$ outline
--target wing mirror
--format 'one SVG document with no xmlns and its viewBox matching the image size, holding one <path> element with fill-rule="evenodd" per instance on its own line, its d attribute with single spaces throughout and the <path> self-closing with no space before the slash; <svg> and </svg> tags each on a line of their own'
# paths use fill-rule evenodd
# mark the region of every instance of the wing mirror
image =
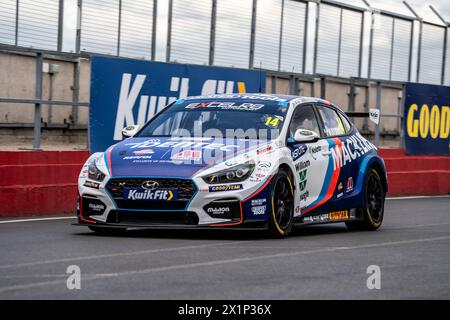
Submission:
<svg viewBox="0 0 450 320">
<path fill-rule="evenodd" d="M 130 125 L 132 126 L 128 126 L 122 129 L 122 136 L 124 139 L 127 138 L 132 137 L 137 133 L 139 129 L 139 125 Z"/>
<path fill-rule="evenodd" d="M 300 143 L 315 142 L 320 138 L 318 134 L 315 132 L 310 130 L 304 129 L 297 129 L 295 132 L 294 139 L 296 143 Z"/>
</svg>

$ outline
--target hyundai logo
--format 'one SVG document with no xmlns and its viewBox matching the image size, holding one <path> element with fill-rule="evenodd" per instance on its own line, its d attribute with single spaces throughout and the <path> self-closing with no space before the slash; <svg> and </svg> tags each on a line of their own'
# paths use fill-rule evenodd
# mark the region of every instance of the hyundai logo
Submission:
<svg viewBox="0 0 450 320">
<path fill-rule="evenodd" d="M 142 188 L 147 189 L 154 190 L 152 189 L 157 189 L 159 187 L 159 183 L 155 181 L 150 180 L 148 181 L 144 181 L 142 184 Z"/>
</svg>

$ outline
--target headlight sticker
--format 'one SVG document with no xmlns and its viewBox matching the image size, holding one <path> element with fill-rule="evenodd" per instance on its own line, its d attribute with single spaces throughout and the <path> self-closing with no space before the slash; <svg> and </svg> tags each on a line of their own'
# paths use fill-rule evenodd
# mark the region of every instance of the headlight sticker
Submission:
<svg viewBox="0 0 450 320">
<path fill-rule="evenodd" d="M 98 183 L 87 180 L 87 181 L 84 182 L 83 186 L 90 187 L 90 188 L 99 189 L 100 185 L 100 183 Z"/>
</svg>

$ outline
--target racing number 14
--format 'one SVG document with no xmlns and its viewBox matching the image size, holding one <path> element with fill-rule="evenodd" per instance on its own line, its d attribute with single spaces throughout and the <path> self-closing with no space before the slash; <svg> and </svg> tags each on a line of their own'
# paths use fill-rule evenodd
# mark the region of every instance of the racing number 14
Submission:
<svg viewBox="0 0 450 320">
<path fill-rule="evenodd" d="M 268 118 L 267 116 L 267 119 L 265 123 L 265 125 L 275 127 L 278 125 L 279 119 L 279 118 L 269 116 Z"/>
</svg>

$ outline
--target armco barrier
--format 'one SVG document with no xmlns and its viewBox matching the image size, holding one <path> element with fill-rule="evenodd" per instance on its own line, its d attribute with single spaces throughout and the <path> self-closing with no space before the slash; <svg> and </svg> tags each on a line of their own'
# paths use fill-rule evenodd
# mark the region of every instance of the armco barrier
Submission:
<svg viewBox="0 0 450 320">
<path fill-rule="evenodd" d="M 0 217 L 15 216 L 25 216 L 68 213 L 73 213 L 76 207 L 77 185 L 77 177 L 82 165 L 89 155 L 87 151 L 0 151 Z M 388 172 L 389 186 L 389 196 L 417 195 L 435 195 L 450 194 L 450 157 L 426 156 L 406 156 L 402 149 L 382 149 L 379 154 L 384 158 Z"/>
</svg>

